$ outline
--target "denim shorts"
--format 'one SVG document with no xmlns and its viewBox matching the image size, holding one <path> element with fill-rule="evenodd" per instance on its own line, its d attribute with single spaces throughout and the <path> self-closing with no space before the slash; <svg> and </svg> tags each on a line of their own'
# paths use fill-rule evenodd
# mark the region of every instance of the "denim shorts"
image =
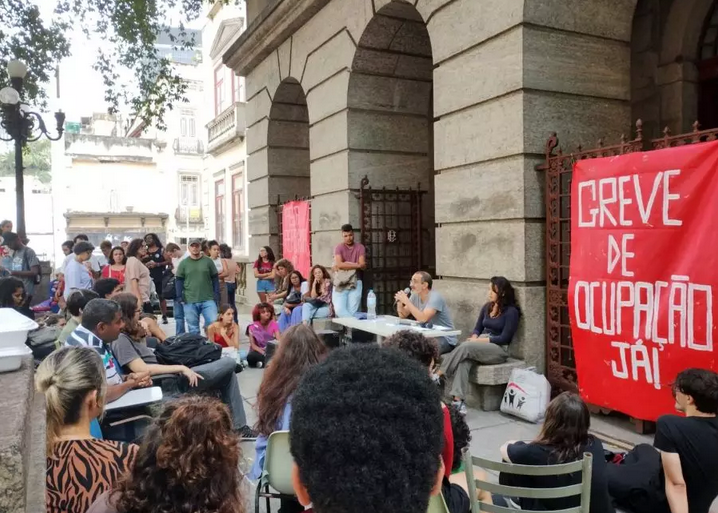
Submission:
<svg viewBox="0 0 718 513">
<path fill-rule="evenodd" d="M 274 281 L 269 279 L 261 279 L 257 281 L 257 292 L 264 293 L 269 293 L 274 291 L 275 289 L 274 285 Z"/>
</svg>

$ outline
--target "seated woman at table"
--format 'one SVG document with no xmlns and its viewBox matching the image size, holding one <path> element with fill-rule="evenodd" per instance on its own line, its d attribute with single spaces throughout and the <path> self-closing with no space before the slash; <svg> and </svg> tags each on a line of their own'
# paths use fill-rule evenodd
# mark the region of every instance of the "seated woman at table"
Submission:
<svg viewBox="0 0 718 513">
<path fill-rule="evenodd" d="M 91 432 L 91 424 L 102 415 L 105 405 L 107 385 L 103 361 L 94 349 L 87 347 L 64 347 L 50 354 L 38 367 L 35 377 L 36 389 L 44 394 L 47 424 L 47 462 L 45 502 L 47 513 L 85 513 L 96 498 L 111 488 L 117 479 L 132 467 L 138 449 L 136 445 L 115 441 L 96 439 Z"/>
<path fill-rule="evenodd" d="M 453 398 L 453 403 L 462 413 L 466 413 L 465 399 L 468 392 L 470 369 L 475 364 L 491 365 L 503 363 L 508 359 L 509 353 L 508 348 L 517 330 L 521 313 L 515 297 L 515 292 L 510 282 L 505 277 L 492 277 L 489 284 L 488 301 L 481 309 L 476 325 L 470 338 L 457 346 L 455 350 L 444 357 L 439 373 L 453 379 L 451 394 Z"/>
<path fill-rule="evenodd" d="M 284 332 L 288 327 L 302 323 L 302 298 L 309 290 L 308 282 L 304 278 L 298 270 L 294 270 L 289 275 L 290 289 L 282 307 L 282 311 L 279 316 L 278 321 L 280 332 Z"/>
<path fill-rule="evenodd" d="M 309 281 L 309 291 L 303 296 L 304 302 L 302 309 L 302 320 L 304 324 L 310 324 L 313 319 L 318 318 L 331 318 L 334 314 L 332 300 L 332 280 L 326 268 L 320 265 L 316 265 L 311 269 Z"/>
<path fill-rule="evenodd" d="M 247 332 L 250 342 L 250 350 L 247 356 L 247 360 L 250 367 L 257 367 L 261 368 L 265 362 L 266 349 L 269 342 L 279 338 L 279 326 L 275 320 L 274 309 L 269 303 L 259 303 L 254 308 L 252 314 L 254 322 L 247 328 Z"/>
</svg>

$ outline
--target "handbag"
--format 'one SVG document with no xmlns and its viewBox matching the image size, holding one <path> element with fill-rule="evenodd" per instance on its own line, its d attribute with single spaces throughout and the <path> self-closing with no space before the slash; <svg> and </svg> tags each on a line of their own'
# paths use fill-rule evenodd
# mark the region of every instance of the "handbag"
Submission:
<svg viewBox="0 0 718 513">
<path fill-rule="evenodd" d="M 285 300 L 285 304 L 289 304 L 294 305 L 301 303 L 302 299 L 302 297 L 301 292 L 295 290 L 291 290 L 289 294 L 287 296 Z"/>
<path fill-rule="evenodd" d="M 176 299 L 176 287 L 175 289 L 176 281 L 176 277 L 171 271 L 167 271 L 163 277 L 162 282 L 162 291 L 164 299 Z"/>
<path fill-rule="evenodd" d="M 545 376 L 535 372 L 535 367 L 526 369 L 513 369 L 501 403 L 500 411 L 521 418 L 530 422 L 537 423 L 543 419 L 551 394 L 551 387 Z"/>
</svg>

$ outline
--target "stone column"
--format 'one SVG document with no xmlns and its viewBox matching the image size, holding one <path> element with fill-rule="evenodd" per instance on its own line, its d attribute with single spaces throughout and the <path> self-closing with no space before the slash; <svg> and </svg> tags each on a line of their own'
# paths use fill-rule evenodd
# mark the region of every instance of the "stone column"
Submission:
<svg viewBox="0 0 718 513">
<path fill-rule="evenodd" d="M 551 131 L 557 131 L 566 148 L 579 144 L 592 147 L 600 137 L 617 137 L 630 128 L 629 83 L 629 41 L 634 2 L 609 2 L 594 0 L 580 2 L 504 0 L 483 1 L 465 0 L 419 0 L 417 7 L 428 24 L 434 56 L 434 87 L 437 250 L 437 288 L 446 295 L 458 326 L 468 335 L 486 298 L 487 280 L 494 275 L 504 275 L 515 285 L 524 314 L 517 339 L 512 346 L 512 353 L 543 370 L 545 361 L 544 213 L 543 194 L 543 175 L 534 168 L 543 161 L 544 144 Z"/>
</svg>

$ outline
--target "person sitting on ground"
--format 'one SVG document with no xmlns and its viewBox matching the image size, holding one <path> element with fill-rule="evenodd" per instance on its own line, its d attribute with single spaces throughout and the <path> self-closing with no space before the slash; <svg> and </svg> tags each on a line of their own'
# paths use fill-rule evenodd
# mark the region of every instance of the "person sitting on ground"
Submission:
<svg viewBox="0 0 718 513">
<path fill-rule="evenodd" d="M 445 472 L 442 482 L 442 492 L 450 513 L 469 513 L 471 505 L 469 499 L 469 490 L 464 473 L 451 474 L 457 464 L 461 466 L 461 452 L 457 457 L 450 409 L 445 404 L 441 403 L 444 420 L 444 442 L 442 452 L 442 456 Z M 436 341 L 426 338 L 420 333 L 410 330 L 402 330 L 385 339 L 382 345 L 383 348 L 398 350 L 424 366 L 431 376 L 436 361 L 439 355 Z M 491 493 L 479 491 L 478 499 L 491 504 Z M 477 479 L 486 479 L 485 473 L 477 469 L 475 473 Z M 468 440 L 463 446 L 468 446 Z M 454 461 L 458 456 L 458 462 Z"/>
<path fill-rule="evenodd" d="M 65 345 L 70 346 L 90 347 L 99 354 L 103 362 L 107 387 L 106 399 L 108 403 L 119 398 L 131 389 L 151 386 L 152 382 L 149 372 L 133 373 L 123 376 L 109 347 L 110 343 L 117 339 L 124 324 L 120 307 L 115 301 L 97 298 L 90 300 L 82 311 L 81 323 L 67 338 Z"/>
<path fill-rule="evenodd" d="M 708 513 L 714 500 L 718 497 L 718 386 L 718 374 L 710 370 L 693 368 L 678 373 L 673 386 L 675 409 L 686 416 L 665 415 L 658 418 L 653 446 L 641 443 L 625 456 L 620 464 L 609 464 L 609 492 L 618 507 L 631 511 L 657 513 L 683 512 L 698 513 Z"/>
<path fill-rule="evenodd" d="M 234 320 L 234 308 L 228 304 L 225 304 L 220 307 L 218 319 L 207 328 L 207 338 L 211 341 L 225 348 L 239 348 L 239 327 Z"/>
<path fill-rule="evenodd" d="M 606 463 L 603 446 L 600 440 L 589 434 L 590 422 L 590 414 L 587 406 L 577 394 L 564 391 L 549 403 L 540 433 L 534 441 L 528 443 L 513 441 L 505 443 L 500 450 L 502 458 L 508 462 L 521 465 L 551 465 L 569 463 L 583 458 L 584 453 L 591 453 L 593 457 L 592 462 L 590 509 L 591 513 L 613 513 L 614 509 L 608 493 Z M 553 476 L 523 476 L 502 474 L 499 481 L 504 484 L 532 488 L 548 488 L 569 486 L 580 482 L 580 474 Z M 580 503 L 580 496 L 559 499 L 520 499 L 520 509 L 553 511 L 577 507 Z M 507 506 L 506 498 L 494 496 L 494 504 Z"/>
<path fill-rule="evenodd" d="M 252 312 L 253 322 L 247 329 L 247 334 L 250 341 L 250 350 L 247 356 L 248 366 L 261 368 L 265 364 L 266 358 L 266 351 L 268 343 L 279 338 L 279 327 L 275 319 L 274 313 L 274 309 L 269 303 L 260 303 L 255 306 Z"/>
<path fill-rule="evenodd" d="M 92 289 L 98 294 L 100 298 L 107 299 L 111 299 L 118 294 L 123 292 L 125 286 L 120 281 L 114 278 L 103 278 L 96 281 Z"/>
<path fill-rule="evenodd" d="M 427 512 L 430 496 L 440 493 L 444 470 L 441 455 L 443 440 L 443 417 L 438 389 L 432 382 L 425 368 L 398 351 L 370 345 L 333 350 L 324 361 L 308 370 L 293 396 L 290 434 L 290 448 L 294 461 L 292 476 L 294 489 L 300 503 L 312 507 L 315 513 L 420 513 Z"/>
<path fill-rule="evenodd" d="M 247 497 L 243 497 L 240 484 L 242 479 L 239 467 L 241 452 L 238 438 L 232 431 L 232 420 L 226 407 L 215 399 L 199 396 L 187 396 L 166 405 L 164 410 L 148 430 L 131 469 L 112 490 L 100 496 L 87 513 L 136 513 L 191 512 L 244 513 Z"/>
<path fill-rule="evenodd" d="M 249 475 L 251 479 L 258 479 L 263 469 L 268 437 L 276 430 L 290 430 L 291 405 L 292 397 L 300 381 L 308 369 L 322 361 L 328 353 L 328 349 L 310 327 L 299 325 L 291 328 L 282 334 L 281 341 L 270 366 L 266 370 L 257 394 L 256 405 L 258 419 L 255 428 L 258 434 L 256 445 L 256 456 Z M 282 509 L 291 508 L 290 504 L 284 504 Z"/>
<path fill-rule="evenodd" d="M 124 293 L 114 297 L 121 308 L 124 325 L 121 332 L 112 345 L 112 350 L 121 368 L 127 372 L 136 373 L 146 373 L 152 376 L 162 374 L 181 374 L 186 378 L 189 386 L 200 391 L 212 390 L 220 393 L 223 401 L 230 409 L 235 427 L 241 435 L 252 439 L 254 434 L 247 424 L 246 414 L 235 372 L 236 361 L 231 358 L 220 358 L 212 362 L 195 366 L 191 369 L 182 365 L 160 365 L 154 353 L 144 341 L 146 333 L 139 321 L 140 309 L 137 299 L 133 294 Z"/>
<path fill-rule="evenodd" d="M 29 309 L 25 307 L 26 301 L 26 296 L 23 282 L 18 278 L 10 276 L 4 278 L 0 278 L 0 308 L 11 308 L 15 310 L 19 313 L 31 319 L 34 319 L 34 313 Z"/>
<path fill-rule="evenodd" d="M 76 290 L 71 294 L 67 300 L 67 311 L 70 315 L 70 317 L 62 331 L 61 331 L 55 344 L 57 349 L 63 346 L 71 333 L 81 324 L 82 316 L 82 312 L 88 302 L 93 299 L 99 298 L 98 294 L 92 290 Z"/>
<path fill-rule="evenodd" d="M 468 393 L 470 370 L 475 364 L 486 365 L 500 364 L 506 362 L 509 356 L 509 346 L 516 332 L 521 314 L 511 283 L 505 277 L 491 277 L 488 295 L 488 301 L 481 309 L 477 323 L 470 338 L 462 343 L 450 354 L 442 362 L 440 373 L 453 378 L 451 393 L 455 404 L 462 412 L 466 411 L 465 400 Z"/>
<path fill-rule="evenodd" d="M 400 291 L 395 294 L 398 315 L 401 319 L 412 317 L 421 324 L 446 328 L 454 331 L 454 325 L 445 300 L 441 294 L 436 291 L 432 290 L 433 280 L 429 272 L 419 271 L 412 276 L 410 284 L 411 296 L 407 295 L 405 291 Z M 457 342 L 456 336 L 436 337 L 439 348 L 439 354 L 443 355 L 453 350 Z"/>
<path fill-rule="evenodd" d="M 103 267 L 101 274 L 102 278 L 115 278 L 122 284 L 124 284 L 127 259 L 124 248 L 117 246 L 111 249 L 109 264 Z"/>
<path fill-rule="evenodd" d="M 52 313 L 58 313 L 60 310 L 59 300 L 58 298 L 62 296 L 62 290 L 64 290 L 64 278 L 62 272 L 57 272 L 50 283 L 49 290 L 49 297 L 43 301 L 31 307 L 31 309 L 35 314 L 51 312 Z"/>
<path fill-rule="evenodd" d="M 266 297 L 266 302 L 272 304 L 281 304 L 288 294 L 289 288 L 289 275 L 294 269 L 293 264 L 287 259 L 282 258 L 275 263 L 274 266 L 275 291 L 267 294 Z"/>
<path fill-rule="evenodd" d="M 93 283 L 93 278 L 92 271 L 84 264 L 90 261 L 94 248 L 94 246 L 88 242 L 80 241 L 73 245 L 73 252 L 74 256 L 67 261 L 64 268 L 65 284 L 64 296 L 66 301 L 74 290 L 87 290 L 92 289 Z"/>
<path fill-rule="evenodd" d="M 44 394 L 46 415 L 47 456 L 45 497 L 47 513 L 85 513 L 99 495 L 111 489 L 117 479 L 133 466 L 138 447 L 131 444 L 94 438 L 91 433 L 91 422 L 102 415 L 106 399 L 107 386 L 102 359 L 93 349 L 84 347 L 64 347 L 50 354 L 39 366 L 35 375 L 36 390 Z"/>
<path fill-rule="evenodd" d="M 302 306 L 302 322 L 309 325 L 314 319 L 334 317 L 334 307 L 332 301 L 333 286 L 331 278 L 326 268 L 320 265 L 316 265 L 310 270 L 309 286 L 309 290 L 303 297 L 304 302 Z"/>
<path fill-rule="evenodd" d="M 278 319 L 278 323 L 281 333 L 291 326 L 302 323 L 302 297 L 309 292 L 309 285 L 302 275 L 300 271 L 294 270 L 289 274 L 290 290 L 282 306 L 282 310 Z"/>
</svg>

